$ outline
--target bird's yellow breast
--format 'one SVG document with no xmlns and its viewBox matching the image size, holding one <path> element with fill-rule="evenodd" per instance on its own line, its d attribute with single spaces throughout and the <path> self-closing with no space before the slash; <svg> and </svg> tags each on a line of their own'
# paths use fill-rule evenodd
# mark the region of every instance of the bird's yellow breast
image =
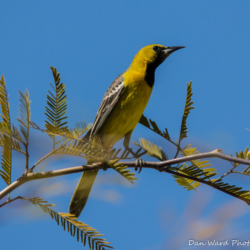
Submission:
<svg viewBox="0 0 250 250">
<path fill-rule="evenodd" d="M 124 73 L 124 85 L 125 87 L 118 102 L 110 114 L 109 117 L 100 130 L 100 134 L 104 136 L 103 137 L 104 147 L 108 148 L 110 145 L 114 145 L 117 141 L 121 140 L 126 134 L 133 131 L 140 119 L 144 110 L 146 107 L 150 97 L 153 88 L 149 86 L 145 80 L 145 75 L 140 72 L 130 70 Z"/>
</svg>

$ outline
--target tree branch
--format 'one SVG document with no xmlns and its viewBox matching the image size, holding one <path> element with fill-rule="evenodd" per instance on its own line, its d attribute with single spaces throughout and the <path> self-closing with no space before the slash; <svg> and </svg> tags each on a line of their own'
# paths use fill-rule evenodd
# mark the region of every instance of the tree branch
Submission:
<svg viewBox="0 0 250 250">
<path fill-rule="evenodd" d="M 169 169 L 168 166 L 171 165 L 189 161 L 206 158 L 220 158 L 225 160 L 234 162 L 246 165 L 250 165 L 250 161 L 239 158 L 226 155 L 221 153 L 221 150 L 215 150 L 211 152 L 197 154 L 195 155 L 182 157 L 175 159 L 168 160 L 160 162 L 147 162 L 141 167 L 145 168 L 149 168 L 154 169 L 158 171 L 164 172 L 176 175 L 196 181 L 205 184 L 223 192 L 235 197 L 244 201 L 250 206 L 250 199 L 246 199 L 235 195 L 215 185 L 213 182 L 205 180 L 179 173 Z M 48 178 L 66 175 L 85 171 L 101 169 L 106 168 L 112 168 L 109 166 L 104 166 L 102 162 L 98 162 L 90 165 L 86 165 L 73 167 L 52 171 L 36 173 L 28 173 L 22 176 L 14 182 L 12 183 L 0 192 L 0 199 L 1 199 L 20 186 L 29 181 L 39 179 Z M 133 168 L 137 166 L 135 162 L 123 162 L 124 166 Z"/>
</svg>

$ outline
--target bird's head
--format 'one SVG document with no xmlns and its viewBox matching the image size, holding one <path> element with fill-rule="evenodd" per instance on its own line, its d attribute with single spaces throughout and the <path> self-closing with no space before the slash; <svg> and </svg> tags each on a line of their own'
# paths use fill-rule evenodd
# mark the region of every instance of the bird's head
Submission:
<svg viewBox="0 0 250 250">
<path fill-rule="evenodd" d="M 144 47 L 136 54 L 129 68 L 130 70 L 134 70 L 135 71 L 140 72 L 145 75 L 150 86 L 153 86 L 154 80 L 154 74 L 155 70 L 169 55 L 175 51 L 185 47 L 181 46 L 177 46 L 169 47 L 157 44 L 153 44 Z"/>
<path fill-rule="evenodd" d="M 177 50 L 186 47 L 181 46 L 177 46 L 169 47 L 157 44 L 154 44 L 143 47 L 139 52 L 138 52 L 134 59 L 140 58 L 149 64 L 153 64 L 157 67 L 172 53 Z"/>
</svg>

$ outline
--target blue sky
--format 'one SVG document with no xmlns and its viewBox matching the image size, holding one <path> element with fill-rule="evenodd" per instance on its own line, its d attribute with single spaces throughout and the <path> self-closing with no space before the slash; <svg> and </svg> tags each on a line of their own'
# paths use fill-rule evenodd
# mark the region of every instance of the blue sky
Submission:
<svg viewBox="0 0 250 250">
<path fill-rule="evenodd" d="M 186 48 L 173 53 L 157 70 L 154 90 L 144 114 L 157 122 L 161 129 L 167 127 L 172 138 L 177 141 L 184 106 L 187 82 L 193 81 L 193 99 L 195 108 L 188 119 L 189 137 L 183 141 L 185 145 L 190 143 L 204 153 L 220 147 L 227 154 L 233 154 L 237 151 L 244 150 L 249 144 L 249 107 L 250 77 L 249 64 L 250 52 L 249 17 L 250 5 L 249 1 L 163 1 L 159 0 L 151 1 L 45 1 L 1 1 L 0 30 L 1 34 L 0 47 L 0 74 L 4 74 L 8 89 L 12 121 L 17 125 L 15 120 L 18 116 L 18 91 L 29 90 L 31 101 L 32 120 L 42 127 L 45 119 L 46 95 L 53 79 L 49 66 L 57 67 L 67 88 L 69 125 L 73 126 L 78 121 L 92 122 L 105 92 L 114 79 L 128 67 L 137 51 L 145 45 L 156 43 L 168 46 L 186 46 Z M 202 227 L 216 233 L 210 237 L 222 240 L 236 238 L 247 240 L 248 234 L 249 208 L 240 201 L 206 187 L 202 186 L 198 193 L 188 192 L 176 184 L 172 176 L 149 170 L 143 170 L 134 186 L 128 184 L 111 171 L 100 173 L 90 199 L 80 219 L 103 233 L 116 249 L 152 250 L 157 249 L 194 249 L 188 246 L 188 240 L 201 237 Z M 1 249 L 54 249 L 83 248 L 80 244 L 37 208 L 24 202 L 16 202 L 1 209 L 0 217 Z M 69 202 L 80 174 L 29 183 L 12 194 L 25 196 L 29 198 L 38 195 L 57 205 L 56 211 L 67 212 Z M 31 165 L 50 150 L 49 139 L 36 132 L 31 132 Z M 137 141 L 142 137 L 162 146 L 170 158 L 174 156 L 175 150 L 170 144 L 138 124 L 132 136 L 132 140 Z M 69 158 L 60 159 L 51 158 L 39 167 L 37 171 L 56 169 L 84 164 L 81 159 Z M 24 157 L 14 153 L 13 180 L 19 177 L 24 169 Z M 226 179 L 231 182 L 249 188 L 249 178 L 237 175 Z M 231 165 L 220 160 L 213 160 L 214 166 L 222 173 L 229 169 Z M 0 189 L 6 185 L 0 181 Z"/>
</svg>

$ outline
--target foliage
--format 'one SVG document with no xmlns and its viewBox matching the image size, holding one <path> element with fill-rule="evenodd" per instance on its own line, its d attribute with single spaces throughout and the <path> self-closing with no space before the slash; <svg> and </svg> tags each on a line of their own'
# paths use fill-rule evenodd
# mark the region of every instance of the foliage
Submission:
<svg viewBox="0 0 250 250">
<path fill-rule="evenodd" d="M 123 151 L 120 149 L 118 149 L 112 148 L 108 154 L 108 155 L 107 159 L 109 160 L 113 160 L 117 159 L 122 160 L 132 159 L 129 155 L 130 151 L 125 148 Z M 143 150 L 145 151 L 141 152 L 142 150 L 142 148 L 140 148 L 135 152 L 134 153 L 135 158 L 139 158 L 147 153 L 147 151 Z M 121 154 L 119 157 L 120 152 Z"/>
<path fill-rule="evenodd" d="M 20 102 L 19 111 L 20 115 L 20 119 L 16 119 L 20 122 L 20 130 L 26 142 L 26 144 L 28 144 L 29 136 L 29 131 L 31 118 L 31 114 L 30 105 L 31 101 L 29 101 L 29 94 L 27 90 L 26 89 L 25 94 L 23 94 L 19 91 L 20 96 L 19 100 Z"/>
<path fill-rule="evenodd" d="M 65 115 L 67 111 L 67 97 L 65 94 L 65 85 L 62 83 L 60 83 L 60 73 L 57 73 L 57 69 L 52 67 L 51 66 L 52 73 L 54 78 L 55 86 L 54 86 L 50 83 L 55 93 L 54 94 L 50 91 L 49 90 L 49 95 L 47 95 L 47 102 L 46 111 L 45 113 L 47 117 L 47 120 L 45 120 L 45 126 L 48 132 L 55 133 L 57 133 L 68 132 L 67 121 L 66 122 L 67 117 Z M 55 140 L 55 136 L 50 134 L 50 135 L 53 140 L 53 147 L 54 149 L 56 143 Z"/>
<path fill-rule="evenodd" d="M 22 138 L 18 129 L 10 123 L 9 106 L 5 82 L 3 76 L 1 77 L 0 86 L 0 94 L 1 116 L 3 121 L 0 124 L 0 144 L 3 148 L 0 175 L 8 186 L 11 182 L 11 150 L 14 149 L 26 155 L 26 164 L 28 164 L 28 144 L 30 128 L 36 129 L 49 135 L 53 140 L 53 150 L 30 169 L 33 171 L 34 167 L 49 155 L 57 153 L 69 153 L 62 150 L 69 150 L 75 147 L 73 155 L 76 155 L 76 145 L 83 145 L 81 136 L 89 129 L 90 125 L 80 122 L 72 129 L 68 129 L 67 125 L 66 116 L 67 102 L 65 92 L 65 85 L 60 82 L 59 74 L 55 68 L 51 67 L 51 68 L 55 82 L 55 87 L 52 86 L 55 93 L 49 92 L 47 103 L 46 112 L 47 119 L 45 124 L 46 130 L 41 129 L 35 122 L 31 121 L 31 116 L 29 94 L 27 89 L 23 95 L 19 90 L 20 97 L 19 98 L 20 103 L 19 108 L 20 118 L 18 120 L 20 124 L 20 130 L 24 140 Z M 71 214 L 61 213 L 57 213 L 50 208 L 52 205 L 48 204 L 40 198 L 27 199 L 22 197 L 22 198 L 30 201 L 35 205 L 40 207 L 45 212 L 49 214 L 59 225 L 59 220 L 65 231 L 66 224 L 68 230 L 72 236 L 77 236 L 77 241 L 80 238 L 85 247 L 87 240 L 89 245 L 90 249 L 108 249 L 112 248 L 106 240 L 101 238 L 99 232 L 88 225 L 76 220 L 75 216 Z M 131 181 L 134 179 L 133 174 L 129 174 L 125 167 L 118 164 L 113 164 L 114 169 L 115 169 Z M 21 149 L 20 142 L 25 146 L 25 152 Z M 58 141 L 54 140 L 56 136 L 61 137 Z M 85 153 L 89 154 L 89 148 Z"/>
<path fill-rule="evenodd" d="M 9 105 L 5 81 L 3 76 L 1 76 L 0 83 L 0 97 L 1 113 L 2 121 L 1 125 L 5 130 L 9 132 L 8 134 L 6 133 L 1 135 L 1 140 L 3 149 L 2 152 L 2 157 L 1 164 L 2 170 L 0 170 L 0 175 L 6 183 L 8 185 L 10 185 L 11 181 L 11 174 L 12 154 L 12 145 L 16 146 L 18 147 L 12 139 L 10 134 L 11 132 L 11 125 L 10 116 Z"/>
<path fill-rule="evenodd" d="M 181 166 L 177 167 L 178 171 L 178 172 L 186 174 L 186 175 L 195 177 L 203 180 L 208 179 L 216 175 L 217 174 L 215 169 L 213 168 L 207 168 L 211 166 L 211 164 L 206 164 L 210 161 L 207 160 L 203 161 L 197 160 L 193 160 L 191 161 L 190 161 L 192 165 L 191 166 L 183 164 Z M 197 187 L 200 186 L 200 183 L 196 181 L 193 181 L 189 179 L 174 175 L 175 178 L 177 183 L 185 188 L 189 190 L 194 189 L 195 191 Z M 198 154 L 199 152 L 196 148 L 192 148 L 190 144 L 180 151 L 183 156 L 189 156 Z"/>
<path fill-rule="evenodd" d="M 46 213 L 50 215 L 52 219 L 56 221 L 59 226 L 60 222 L 64 230 L 64 232 L 67 227 L 67 231 L 70 232 L 70 233 L 72 237 L 76 236 L 77 238 L 77 242 L 81 241 L 85 247 L 87 241 L 88 242 L 89 248 L 93 250 L 104 250 L 108 248 L 109 249 L 113 249 L 106 240 L 102 238 L 103 234 L 101 234 L 95 229 L 84 223 L 80 221 L 76 220 L 77 219 L 73 214 L 67 213 L 58 213 L 53 210 L 49 207 L 54 206 L 56 205 L 52 204 L 47 204 L 48 202 L 43 200 L 42 198 L 37 197 L 29 199 L 25 198 L 21 198 L 29 201 L 37 207 L 39 207 Z"/>
<path fill-rule="evenodd" d="M 200 184 L 200 183 L 196 181 L 190 180 L 192 179 L 184 178 L 182 177 L 177 175 L 173 175 L 173 176 L 175 179 L 176 183 L 183 187 L 184 189 L 185 187 L 188 191 L 191 190 L 195 190 L 196 192 L 196 188 L 201 185 Z M 178 172 L 182 173 L 181 171 Z"/>
<path fill-rule="evenodd" d="M 233 163 L 233 167 L 231 171 L 229 172 L 232 173 L 236 173 L 245 175 L 250 176 L 250 165 L 249 165 L 242 171 L 235 171 L 236 167 L 237 167 L 241 164 L 237 163 Z M 249 147 L 245 147 L 247 148 L 243 151 L 245 152 L 242 151 L 238 152 L 236 152 L 236 157 L 241 159 L 250 160 L 250 154 Z"/>
<path fill-rule="evenodd" d="M 181 140 L 187 137 L 187 132 L 188 132 L 187 128 L 186 121 L 191 110 L 195 108 L 192 106 L 193 102 L 191 101 L 192 93 L 192 81 L 189 83 L 187 83 L 187 92 L 185 105 L 183 115 L 181 126 L 179 141 L 179 145 Z"/>
<path fill-rule="evenodd" d="M 150 119 L 149 119 L 143 114 L 139 122 L 140 123 L 149 129 L 161 136 L 169 141 L 171 141 L 170 136 L 168 132 L 167 128 L 165 128 L 165 131 L 161 131 L 156 123 L 157 122 L 155 122 Z"/>
<path fill-rule="evenodd" d="M 148 155 L 157 159 L 161 161 L 163 161 L 167 160 L 167 157 L 165 153 L 162 149 L 162 147 L 159 147 L 150 142 L 145 140 L 146 139 L 141 138 L 140 140 L 139 138 L 140 144 L 134 142 L 134 144 L 142 148 L 146 151 Z"/>
<path fill-rule="evenodd" d="M 232 186 L 227 183 L 222 182 L 220 178 L 216 180 L 211 180 L 216 174 L 217 176 L 216 169 L 210 167 L 211 165 L 208 160 L 193 160 L 190 161 L 191 165 L 183 164 L 175 166 L 171 166 L 168 168 L 174 171 L 174 172 L 182 174 L 187 176 L 187 178 L 173 174 L 173 178 L 174 177 L 177 184 L 188 190 L 196 190 L 200 185 L 199 180 L 206 181 L 206 184 L 214 187 L 220 190 L 245 201 L 248 203 L 249 196 L 248 195 L 248 191 L 239 191 L 243 188 Z M 190 144 L 182 149 L 180 144 L 183 139 L 187 137 L 187 123 L 186 125 L 187 118 L 190 112 L 193 108 L 193 102 L 191 101 L 192 93 L 192 82 L 187 84 L 187 92 L 185 105 L 182 120 L 180 133 L 179 140 L 175 142 L 172 141 L 166 127 L 164 132 L 160 130 L 156 122 L 149 119 L 143 115 L 140 120 L 140 123 L 149 129 L 162 137 L 177 147 L 177 152 L 175 158 L 179 152 L 184 156 L 189 156 L 196 155 L 200 152 L 195 148 L 190 146 Z M 136 145 L 141 147 L 148 152 L 147 154 L 162 161 L 161 152 L 162 148 L 147 141 L 143 139 L 143 141 L 140 140 L 140 144 L 136 143 Z M 244 152 L 236 153 L 237 158 L 247 159 L 250 158 L 250 154 L 248 154 L 248 148 L 246 148 Z M 244 174 L 250 175 L 250 165 L 241 173 Z M 234 163 L 234 167 L 233 169 L 239 165 L 238 163 Z M 189 179 L 188 176 L 196 178 L 196 180 Z M 229 171 L 229 173 L 236 173 L 236 171 Z"/>
<path fill-rule="evenodd" d="M 244 190 L 243 191 L 241 187 L 236 187 L 235 185 L 231 185 L 227 183 L 221 181 L 221 179 L 218 179 L 213 182 L 214 185 L 225 190 L 227 192 L 233 196 L 238 197 L 236 198 L 241 198 L 249 200 L 249 201 L 245 201 L 249 204 L 247 205 L 250 205 L 250 193 L 249 191 Z"/>
<path fill-rule="evenodd" d="M 133 180 L 137 180 L 137 178 L 133 176 L 136 175 L 130 171 L 127 167 L 126 165 L 125 167 L 123 163 L 118 163 L 119 159 L 117 159 L 115 160 L 110 161 L 109 160 L 108 165 L 111 167 L 125 178 L 133 184 L 134 184 Z"/>
</svg>

